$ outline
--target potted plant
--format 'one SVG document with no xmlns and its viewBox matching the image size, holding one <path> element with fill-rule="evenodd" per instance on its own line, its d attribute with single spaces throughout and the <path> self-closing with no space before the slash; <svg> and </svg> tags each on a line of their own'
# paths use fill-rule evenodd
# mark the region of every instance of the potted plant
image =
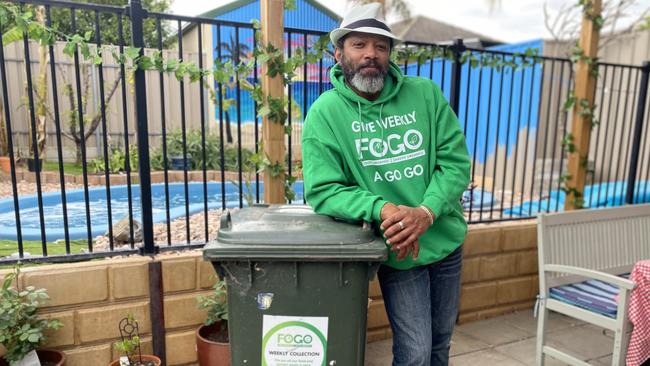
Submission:
<svg viewBox="0 0 650 366">
<path fill-rule="evenodd" d="M 121 319 L 119 326 L 121 341 L 115 343 L 118 350 L 124 353 L 124 356 L 120 357 L 120 359 L 112 361 L 109 366 L 161 366 L 161 360 L 156 356 L 141 353 L 139 330 L 138 323 L 133 314 L 129 313 L 125 318 Z"/>
<path fill-rule="evenodd" d="M 197 329 L 196 334 L 197 351 L 199 366 L 219 365 L 226 366 L 230 366 L 231 362 L 228 329 L 228 320 L 227 295 L 225 281 L 219 279 L 214 286 L 214 292 L 209 296 L 199 296 L 198 301 L 198 307 L 208 311 L 204 325 Z"/>
<path fill-rule="evenodd" d="M 55 319 L 39 319 L 36 313 L 39 307 L 49 298 L 45 289 L 36 289 L 30 285 L 21 290 L 18 280 L 21 268 L 15 267 L 13 271 L 5 276 L 0 292 L 0 342 L 6 349 L 6 354 L 0 360 L 0 366 L 8 365 L 17 366 L 38 364 L 47 362 L 47 365 L 53 365 L 60 366 L 65 364 L 65 355 L 57 350 L 36 350 L 47 340 L 44 331 L 48 329 L 58 329 L 62 327 L 62 323 Z M 15 283 L 15 288 L 11 286 Z"/>
</svg>

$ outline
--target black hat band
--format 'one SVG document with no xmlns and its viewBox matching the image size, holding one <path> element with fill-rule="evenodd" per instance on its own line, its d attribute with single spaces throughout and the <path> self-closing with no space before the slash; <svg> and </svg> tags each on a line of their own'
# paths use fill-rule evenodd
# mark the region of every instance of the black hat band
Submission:
<svg viewBox="0 0 650 366">
<path fill-rule="evenodd" d="M 369 18 L 371 19 L 364 19 L 353 22 L 343 27 L 343 28 L 354 29 L 364 27 L 370 27 L 379 28 L 389 32 L 391 32 L 390 28 L 388 26 L 381 22 L 375 19 Z"/>
</svg>

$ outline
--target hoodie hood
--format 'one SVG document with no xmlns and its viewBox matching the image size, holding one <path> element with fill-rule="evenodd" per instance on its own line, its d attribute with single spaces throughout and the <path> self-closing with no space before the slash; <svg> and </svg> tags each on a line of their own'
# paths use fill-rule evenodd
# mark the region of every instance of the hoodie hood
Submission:
<svg viewBox="0 0 650 366">
<path fill-rule="evenodd" d="M 385 103 L 397 95 L 401 87 L 404 80 L 404 76 L 398 66 L 392 62 L 389 62 L 388 72 L 387 73 L 384 80 L 384 87 L 381 92 L 379 97 L 373 101 L 368 100 L 358 94 L 353 90 L 349 86 L 345 81 L 345 77 L 340 63 L 335 64 L 330 71 L 330 79 L 334 87 L 338 93 L 347 99 L 355 103 L 370 105 Z"/>
</svg>

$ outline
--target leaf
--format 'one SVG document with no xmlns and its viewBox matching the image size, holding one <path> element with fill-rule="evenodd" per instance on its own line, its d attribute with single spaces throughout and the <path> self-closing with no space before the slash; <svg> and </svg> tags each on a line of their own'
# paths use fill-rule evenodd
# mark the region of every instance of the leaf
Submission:
<svg viewBox="0 0 650 366">
<path fill-rule="evenodd" d="M 289 11 L 295 10 L 297 9 L 296 0 L 285 0 L 284 3 L 284 9 L 287 10 L 291 10 Z"/>
<path fill-rule="evenodd" d="M 24 30 L 20 27 L 16 26 L 10 29 L 3 34 L 3 45 L 5 46 L 14 42 L 23 40 L 24 34 L 26 31 L 29 35 L 41 26 L 37 23 L 29 23 Z"/>
<path fill-rule="evenodd" d="M 261 117 L 266 117 L 271 111 L 272 110 L 268 107 L 270 106 L 264 106 L 259 109 L 258 110 L 258 116 Z"/>
<path fill-rule="evenodd" d="M 176 59 L 169 59 L 166 64 L 164 70 L 164 71 L 168 72 L 172 72 L 173 71 L 178 67 L 179 61 Z"/>
<path fill-rule="evenodd" d="M 28 341 L 32 343 L 39 343 L 40 337 L 38 334 L 30 334 L 28 337 Z"/>
<path fill-rule="evenodd" d="M 129 47 L 127 47 L 124 52 L 124 53 L 126 56 L 128 58 L 133 60 L 139 57 L 141 48 Z"/>
</svg>

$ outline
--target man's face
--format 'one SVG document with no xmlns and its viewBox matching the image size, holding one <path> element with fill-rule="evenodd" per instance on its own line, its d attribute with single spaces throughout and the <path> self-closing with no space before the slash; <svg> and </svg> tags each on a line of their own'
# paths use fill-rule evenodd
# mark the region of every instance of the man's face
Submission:
<svg viewBox="0 0 650 366">
<path fill-rule="evenodd" d="M 390 42 L 388 38 L 383 36 L 371 34 L 354 32 L 347 35 L 343 44 L 343 49 L 337 48 L 335 52 L 335 58 L 341 65 L 345 77 L 348 83 L 361 92 L 369 94 L 374 94 L 378 93 L 383 89 L 384 79 L 388 69 L 390 52 Z"/>
</svg>

